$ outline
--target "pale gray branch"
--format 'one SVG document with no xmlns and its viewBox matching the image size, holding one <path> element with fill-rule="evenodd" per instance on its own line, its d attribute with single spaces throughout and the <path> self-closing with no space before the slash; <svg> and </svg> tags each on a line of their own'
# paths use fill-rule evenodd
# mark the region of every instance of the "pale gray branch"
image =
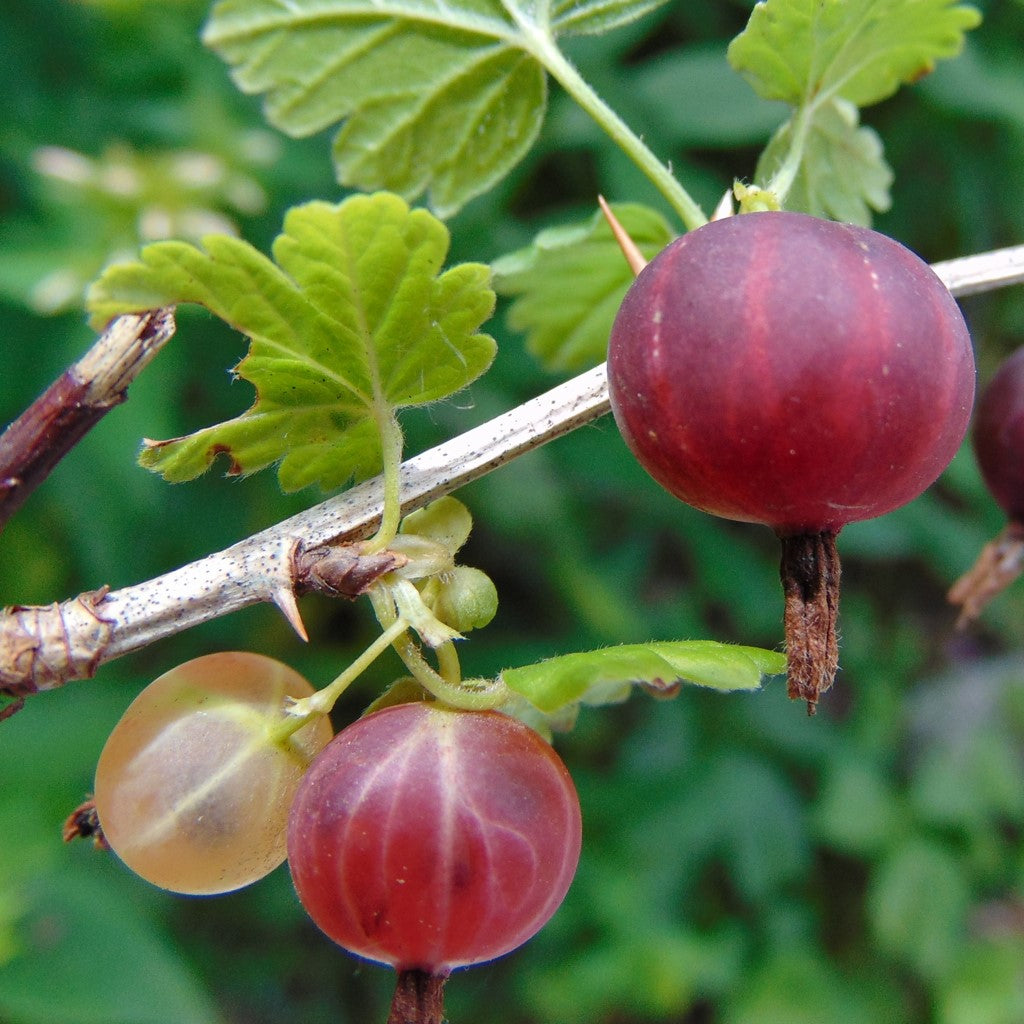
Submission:
<svg viewBox="0 0 1024 1024">
<path fill-rule="evenodd" d="M 293 619 L 296 552 L 354 541 L 372 531 L 381 516 L 382 486 L 379 478 L 366 482 L 223 550 L 155 579 L 116 591 L 98 591 L 46 608 L 11 609 L 0 620 L 0 692 L 25 693 L 56 687 L 69 680 L 92 674 L 100 663 L 139 649 L 155 641 L 255 603 L 274 601 Z M 532 400 L 402 464 L 400 497 L 405 514 L 606 413 L 609 405 L 604 365 L 586 372 Z M 964 295 L 1024 282 L 1024 245 L 936 264 L 935 270 L 955 295 Z"/>
</svg>

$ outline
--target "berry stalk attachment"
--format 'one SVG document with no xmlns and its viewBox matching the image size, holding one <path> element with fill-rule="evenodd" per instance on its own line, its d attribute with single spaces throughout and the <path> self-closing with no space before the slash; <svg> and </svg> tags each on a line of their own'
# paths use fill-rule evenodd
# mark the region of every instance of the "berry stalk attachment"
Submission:
<svg viewBox="0 0 1024 1024">
<path fill-rule="evenodd" d="M 1024 349 L 1019 349 L 1001 364 L 979 400 L 972 436 L 976 459 L 987 488 L 1007 518 L 1007 526 L 983 548 L 974 566 L 956 582 L 949 592 L 949 600 L 961 609 L 958 626 L 963 627 L 978 617 L 987 604 L 1020 576 L 1024 568 L 1024 463 L 1020 457 L 1024 446 Z"/>
<path fill-rule="evenodd" d="M 846 524 L 884 514 L 914 499 L 939 476 L 959 447 L 968 425 L 974 391 L 974 362 L 969 332 L 954 299 L 930 267 L 900 244 L 868 229 L 786 211 L 742 214 L 712 222 L 675 240 L 640 273 L 621 305 L 609 340 L 608 375 L 612 412 L 627 443 L 647 471 L 672 494 L 696 508 L 724 518 L 767 525 L 780 536 L 790 697 L 805 700 L 811 713 L 836 674 L 839 565 L 834 540 Z"/>
</svg>

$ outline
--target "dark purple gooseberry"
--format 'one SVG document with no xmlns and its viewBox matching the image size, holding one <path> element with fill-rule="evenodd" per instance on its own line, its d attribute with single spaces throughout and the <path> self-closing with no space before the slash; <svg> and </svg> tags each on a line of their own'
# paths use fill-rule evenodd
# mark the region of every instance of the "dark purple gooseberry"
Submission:
<svg viewBox="0 0 1024 1024">
<path fill-rule="evenodd" d="M 1024 522 L 1024 347 L 1004 360 L 979 400 L 972 437 L 976 458 L 983 477 L 996 502 L 1011 521 Z"/>
<path fill-rule="evenodd" d="M 979 399 L 972 436 L 976 459 L 983 478 L 995 501 L 1007 516 L 1008 523 L 1001 533 L 983 549 L 973 568 L 954 584 L 949 595 L 951 601 L 962 608 L 959 623 L 963 625 L 977 617 L 990 600 L 1002 591 L 1020 575 L 1024 564 L 1024 423 L 1024 348 L 1018 350 L 1002 363 Z"/>
<path fill-rule="evenodd" d="M 649 473 L 671 493 L 692 506 L 729 519 L 766 524 L 781 537 L 790 696 L 807 701 L 809 712 L 832 682 L 838 665 L 836 626 L 840 567 L 834 538 L 846 524 L 880 515 L 911 501 L 938 477 L 962 443 L 971 411 L 975 372 L 970 336 L 955 300 L 928 265 L 900 244 L 872 230 L 788 212 L 742 214 L 708 224 L 675 240 L 641 271 L 622 303 L 611 334 L 608 371 L 612 410 L 626 442 Z"/>
</svg>

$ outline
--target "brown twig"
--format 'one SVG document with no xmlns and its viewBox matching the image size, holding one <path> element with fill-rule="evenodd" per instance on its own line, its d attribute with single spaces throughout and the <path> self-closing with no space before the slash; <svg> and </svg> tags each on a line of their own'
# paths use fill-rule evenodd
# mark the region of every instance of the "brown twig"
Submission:
<svg viewBox="0 0 1024 1024">
<path fill-rule="evenodd" d="M 36 487 L 42 483 L 57 464 L 106 413 L 126 399 L 127 388 L 173 334 L 175 327 L 172 309 L 161 309 L 138 315 L 125 315 L 112 322 L 88 352 L 49 386 L 0 436 L 0 530 Z"/>
</svg>

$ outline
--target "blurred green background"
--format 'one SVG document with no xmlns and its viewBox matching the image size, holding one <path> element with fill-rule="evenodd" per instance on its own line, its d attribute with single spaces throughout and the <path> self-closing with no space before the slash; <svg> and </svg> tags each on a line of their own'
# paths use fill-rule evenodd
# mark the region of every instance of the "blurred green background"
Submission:
<svg viewBox="0 0 1024 1024">
<path fill-rule="evenodd" d="M 957 634 L 943 593 L 1002 525 L 966 447 L 937 485 L 906 509 L 843 531 L 842 675 L 813 720 L 787 701 L 779 679 L 754 696 L 685 692 L 669 703 L 636 697 L 623 706 L 583 712 L 577 729 L 556 742 L 579 786 L 587 834 L 579 875 L 563 908 L 542 934 L 510 958 L 460 975 L 448 986 L 451 1021 L 757 1024 L 1020 1024 L 1024 1019 L 1024 583 L 1002 596 L 974 629 Z M 324 940 L 299 910 L 284 868 L 244 893 L 205 901 L 160 894 L 84 843 L 60 844 L 62 819 L 89 793 L 94 765 L 108 731 L 144 683 L 188 656 L 235 647 L 276 655 L 323 685 L 372 637 L 368 609 L 308 597 L 301 608 L 314 642 L 302 646 L 275 612 L 257 607 L 102 667 L 96 678 L 35 699 L 0 728 L 0 1018 L 4 1024 L 303 1024 L 384 1021 L 392 981 L 386 971 L 351 960 Z M 7 422 L 92 341 L 80 307 L 81 287 L 107 259 L 165 231 L 187 238 L 228 224 L 265 249 L 291 203 L 343 195 L 331 177 L 328 136 L 295 142 L 272 132 L 198 40 L 206 3 L 5 0 L 0 13 L 0 416 Z M 462 648 L 466 671 L 482 675 L 554 654 L 625 641 L 701 637 L 778 647 L 782 639 L 776 541 L 767 530 L 716 521 L 675 503 L 641 473 L 606 418 L 461 491 L 478 524 L 464 558 L 496 579 L 502 603 L 496 621 Z M 48 603 L 100 585 L 139 582 L 224 546 L 320 498 L 310 493 L 281 497 L 271 474 L 234 482 L 212 476 L 174 489 L 134 466 L 139 438 L 176 435 L 245 408 L 251 395 L 224 372 L 243 354 L 243 342 L 202 312 L 182 311 L 176 336 L 119 407 L 64 462 L 0 537 L 0 594 L 5 603 Z M 893 208 L 875 224 L 933 261 L 1024 241 L 1024 4 L 989 2 L 963 56 L 863 116 L 881 135 L 896 173 Z M 752 7 L 741 0 L 677 0 L 632 27 L 569 47 L 581 69 L 709 209 L 735 176 L 749 176 L 774 121 L 724 63 L 724 48 Z M 515 174 L 452 221 L 454 259 L 490 259 L 525 244 L 541 226 L 590 216 L 595 194 L 659 203 L 625 159 L 556 90 L 542 139 Z M 555 384 L 497 315 L 491 326 L 501 345 L 495 368 L 464 396 L 405 419 L 411 452 L 453 435 Z M 1024 290 L 965 299 L 983 381 L 1024 336 Z M 339 722 L 353 717 L 399 669 L 381 663 L 338 712 Z"/>
</svg>

